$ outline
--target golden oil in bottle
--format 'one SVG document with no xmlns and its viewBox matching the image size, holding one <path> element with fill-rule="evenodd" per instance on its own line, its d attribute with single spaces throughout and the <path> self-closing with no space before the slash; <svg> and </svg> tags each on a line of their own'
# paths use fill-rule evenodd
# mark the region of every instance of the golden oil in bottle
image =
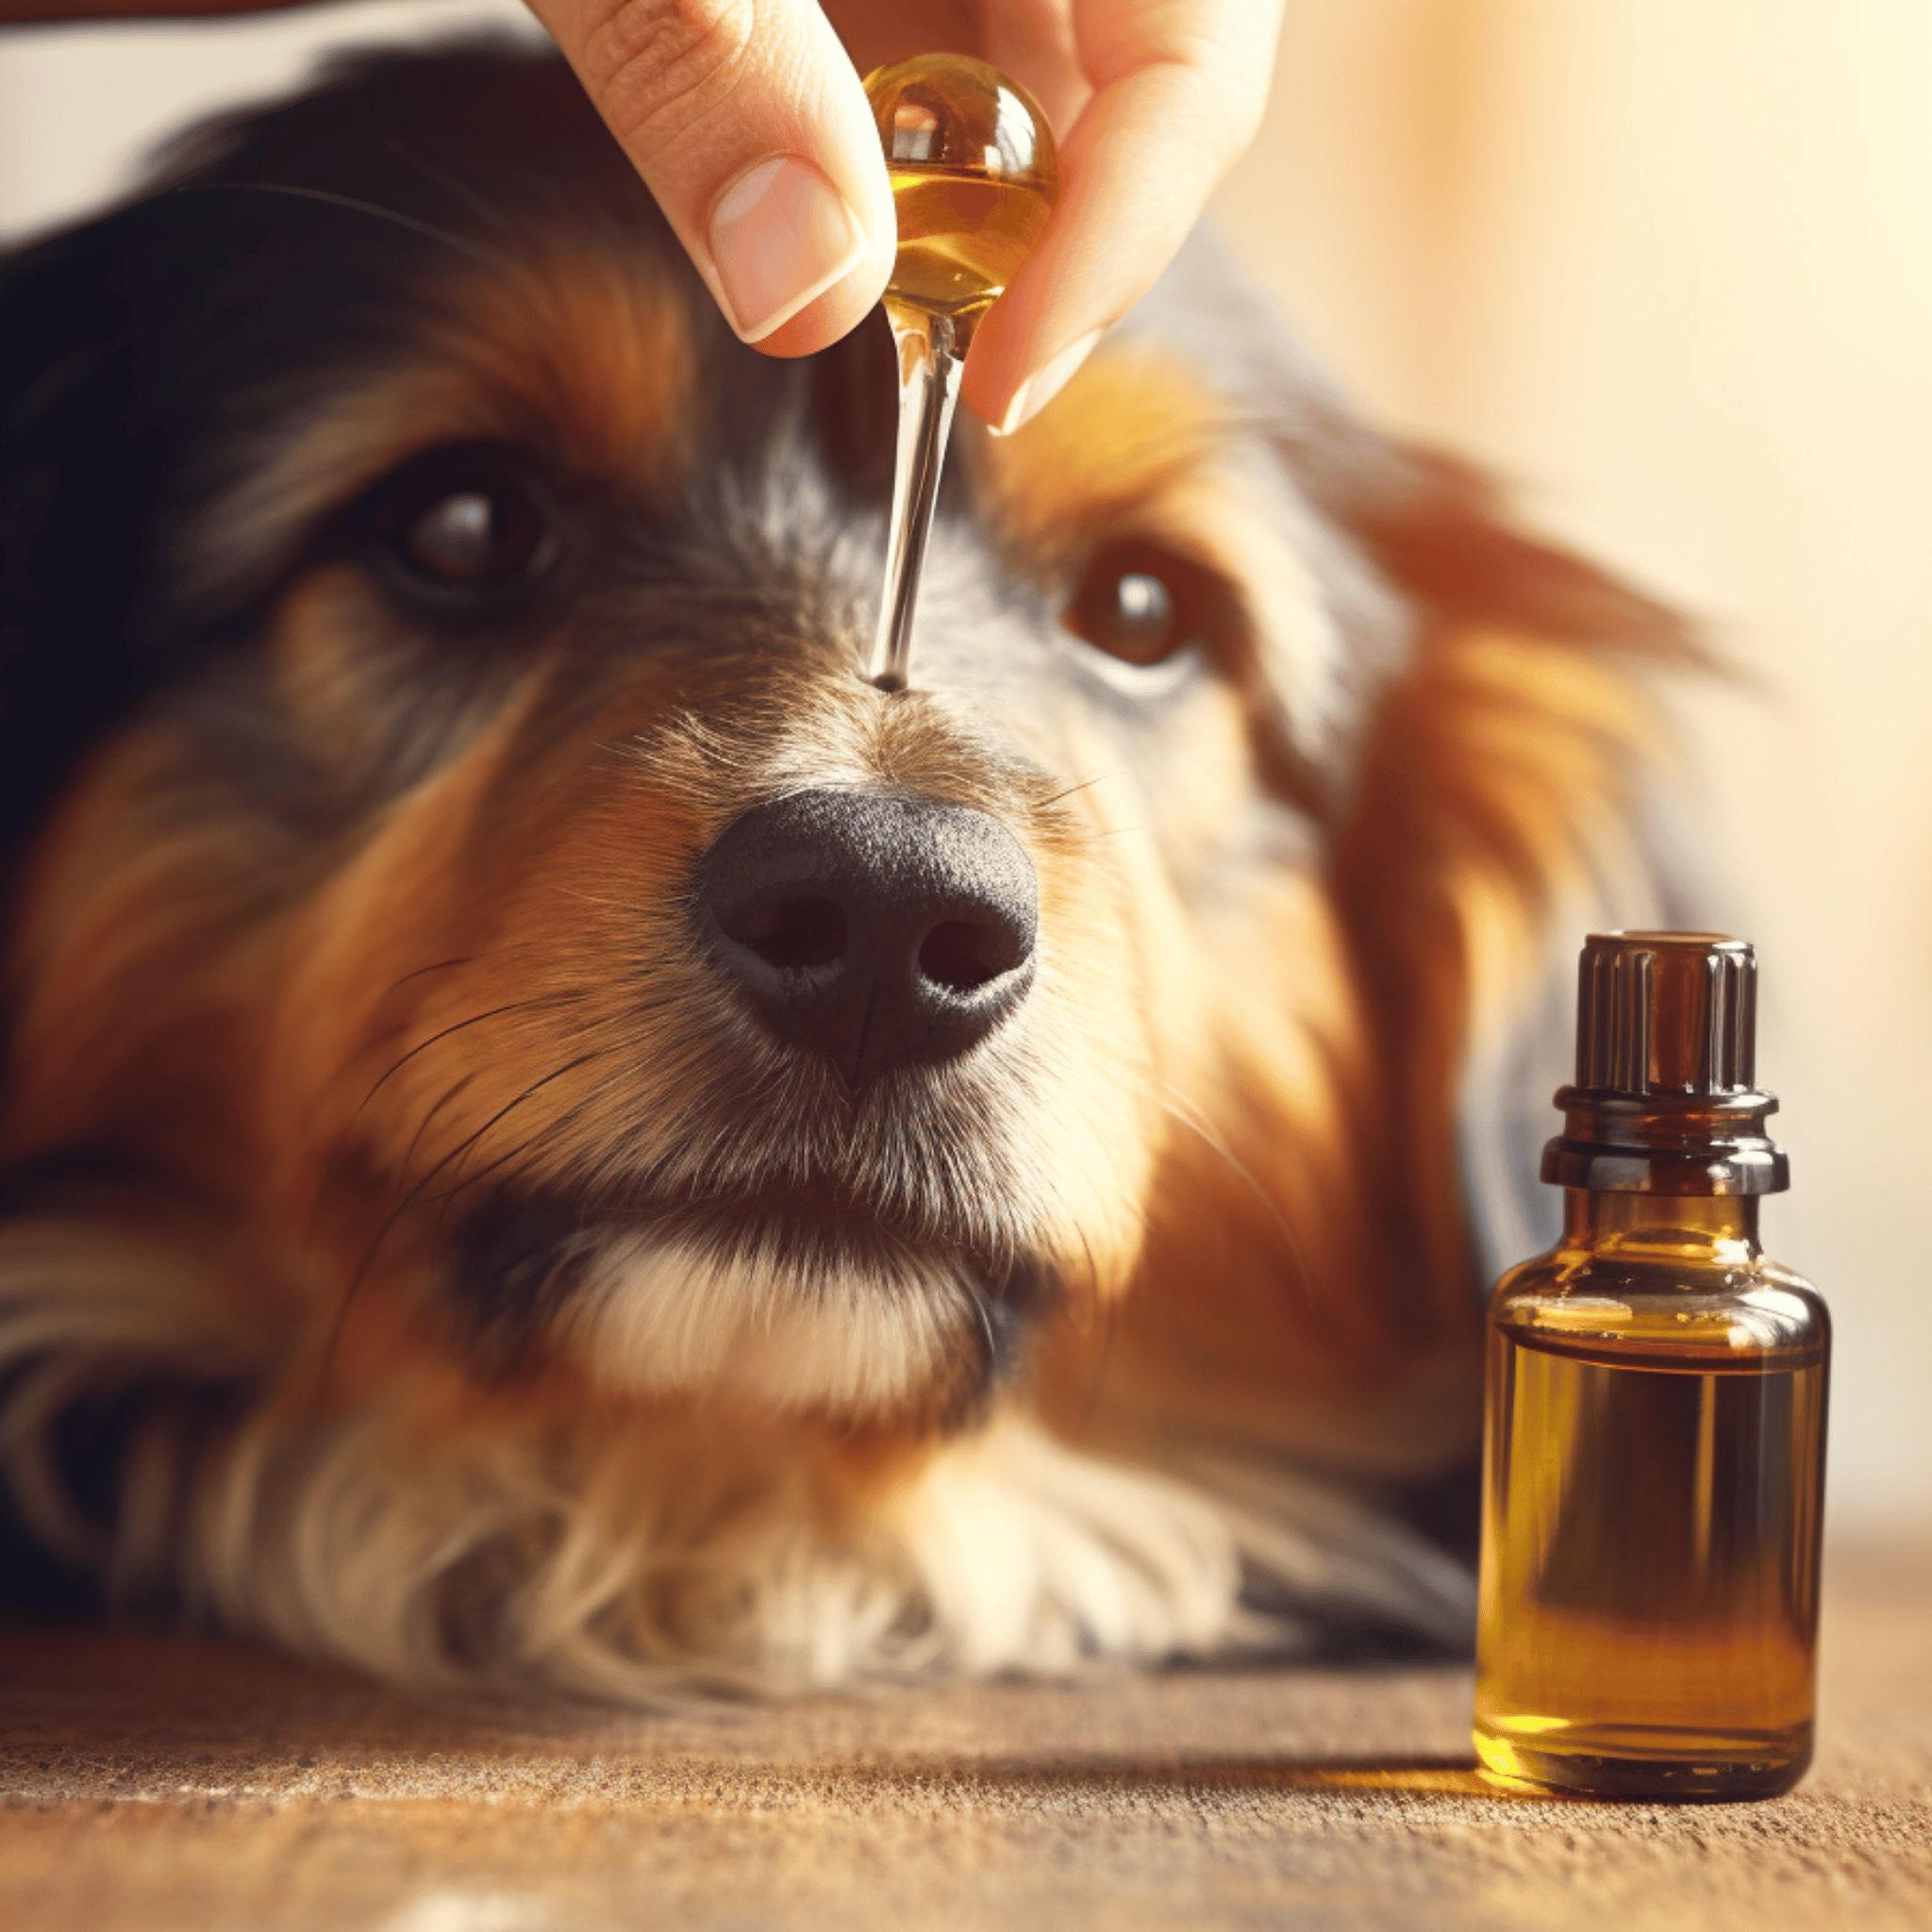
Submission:
<svg viewBox="0 0 1932 1932">
<path fill-rule="evenodd" d="M 1794 1785 L 1810 1758 L 1829 1327 L 1824 1304 L 1807 1283 L 1764 1257 L 1757 1240 L 1758 1197 L 1787 1186 L 1786 1159 L 1763 1132 L 1775 1099 L 1754 1087 L 1755 957 L 1743 942 L 1705 934 L 1594 934 L 1583 950 L 1576 1084 L 1558 1094 L 1566 1132 L 1545 1151 L 1543 1177 L 1566 1188 L 1565 1231 L 1557 1248 L 1505 1275 L 1491 1307 L 1474 1746 L 1487 1777 L 1511 1789 L 1607 1797 L 1730 1799 L 1773 1795 Z"/>
<path fill-rule="evenodd" d="M 954 320 L 957 350 L 962 355 L 977 322 L 1009 283 L 1036 243 L 1057 200 L 1058 183 L 1056 152 L 1041 109 L 1023 87 L 986 64 L 959 55 L 921 56 L 876 71 L 865 82 L 885 150 L 897 217 L 898 252 L 885 304 Z"/>
</svg>

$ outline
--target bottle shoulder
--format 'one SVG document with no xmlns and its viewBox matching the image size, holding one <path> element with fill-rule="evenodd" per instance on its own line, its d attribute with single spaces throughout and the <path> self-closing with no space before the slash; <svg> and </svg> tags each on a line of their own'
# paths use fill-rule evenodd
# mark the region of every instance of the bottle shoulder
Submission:
<svg viewBox="0 0 1932 1932">
<path fill-rule="evenodd" d="M 1489 1310 L 1491 1331 L 1528 1346 L 1597 1355 L 1608 1352 L 1651 1357 L 1705 1373 L 1801 1367 L 1824 1361 L 1829 1350 L 1830 1320 L 1824 1299 L 1807 1279 L 1763 1255 L 1559 1247 L 1511 1269 L 1498 1283 Z"/>
</svg>

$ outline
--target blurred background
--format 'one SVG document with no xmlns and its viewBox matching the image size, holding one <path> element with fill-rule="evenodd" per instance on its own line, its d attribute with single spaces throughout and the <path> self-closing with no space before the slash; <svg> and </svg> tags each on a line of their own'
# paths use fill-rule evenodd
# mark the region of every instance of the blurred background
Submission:
<svg viewBox="0 0 1932 1932">
<path fill-rule="evenodd" d="M 1698 615 L 1750 684 L 1687 698 L 1689 809 L 1731 928 L 1757 941 L 1764 976 L 1760 1074 L 1781 1095 L 1795 1187 L 1766 1210 L 1768 1244 L 1824 1289 L 1838 1323 L 1829 1521 L 1835 1532 L 1932 1526 L 1932 1281 L 1921 1254 L 1920 1105 L 1932 1087 L 1932 992 L 1918 976 L 1932 941 L 1932 4 L 1899 0 L 1291 0 L 1268 125 L 1218 200 L 1219 225 L 1344 384 L 1383 423 L 1483 459 L 1511 486 L 1532 520 Z M 0 236 L 13 237 L 80 209 L 124 184 L 154 140 L 191 116 L 284 86 L 322 49 L 494 18 L 532 31 L 516 0 L 359 0 L 355 4 L 231 22 L 19 29 L 0 33 Z"/>
</svg>

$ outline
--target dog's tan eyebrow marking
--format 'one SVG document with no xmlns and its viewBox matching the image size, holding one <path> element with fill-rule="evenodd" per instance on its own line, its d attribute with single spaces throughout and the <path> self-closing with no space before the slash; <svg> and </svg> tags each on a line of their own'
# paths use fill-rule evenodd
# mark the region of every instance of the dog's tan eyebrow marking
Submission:
<svg viewBox="0 0 1932 1932">
<path fill-rule="evenodd" d="M 649 262 L 625 263 L 596 248 L 554 242 L 541 254 L 511 264 L 496 258 L 398 298 L 399 312 L 416 320 L 408 346 L 355 378 L 303 399 L 294 424 L 271 422 L 261 433 L 271 453 L 212 512 L 181 559 L 175 593 L 189 606 L 283 570 L 305 531 L 407 459 L 441 443 L 495 441 L 521 449 L 564 475 L 658 501 L 673 493 L 692 449 L 695 352 L 681 297 L 652 277 Z"/>
<path fill-rule="evenodd" d="M 1238 440 L 1239 425 L 1227 405 L 1206 390 L 1192 375 L 1144 350 L 1108 348 L 1094 358 L 1043 413 L 1016 437 L 983 446 L 982 475 L 994 523 L 1010 545 L 1048 567 L 1085 548 L 1097 534 L 1140 506 L 1171 491 Z"/>
<path fill-rule="evenodd" d="M 691 446 L 695 353 L 683 300 L 643 269 L 601 249 L 554 246 L 508 273 L 458 280 L 441 303 L 431 341 L 488 398 L 488 407 L 523 431 L 512 439 L 546 448 L 579 474 L 641 482 L 654 491 L 668 487 L 681 471 Z"/>
</svg>

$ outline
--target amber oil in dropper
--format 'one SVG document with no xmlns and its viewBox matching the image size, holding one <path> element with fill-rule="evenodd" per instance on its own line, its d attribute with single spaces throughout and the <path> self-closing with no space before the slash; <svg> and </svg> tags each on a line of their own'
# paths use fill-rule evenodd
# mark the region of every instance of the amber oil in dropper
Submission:
<svg viewBox="0 0 1932 1932">
<path fill-rule="evenodd" d="M 1543 1178 L 1565 1187 L 1565 1229 L 1557 1248 L 1504 1275 L 1491 1309 L 1474 1744 L 1486 1777 L 1513 1790 L 1618 1798 L 1737 1800 L 1789 1790 L 1810 1760 L 1829 1329 L 1824 1305 L 1806 1281 L 1765 1257 L 1758 1243 L 1758 1198 L 1789 1184 L 1785 1157 L 1763 1133 L 1775 1099 L 1754 1085 L 1756 959 L 1746 943 L 1708 934 L 1593 934 L 1581 958 L 1577 1084 L 1557 1093 L 1566 1130 L 1544 1153 Z"/>
<path fill-rule="evenodd" d="M 964 360 L 977 325 L 1032 252 L 1058 196 L 1058 170 L 1054 142 L 1042 110 L 1024 89 L 980 60 L 935 53 L 877 69 L 864 82 L 884 149 L 897 218 L 898 252 L 883 303 L 896 345 L 901 395 L 899 441 L 882 611 L 868 676 L 884 690 L 902 690 L 909 679 L 911 620 Z"/>
</svg>

